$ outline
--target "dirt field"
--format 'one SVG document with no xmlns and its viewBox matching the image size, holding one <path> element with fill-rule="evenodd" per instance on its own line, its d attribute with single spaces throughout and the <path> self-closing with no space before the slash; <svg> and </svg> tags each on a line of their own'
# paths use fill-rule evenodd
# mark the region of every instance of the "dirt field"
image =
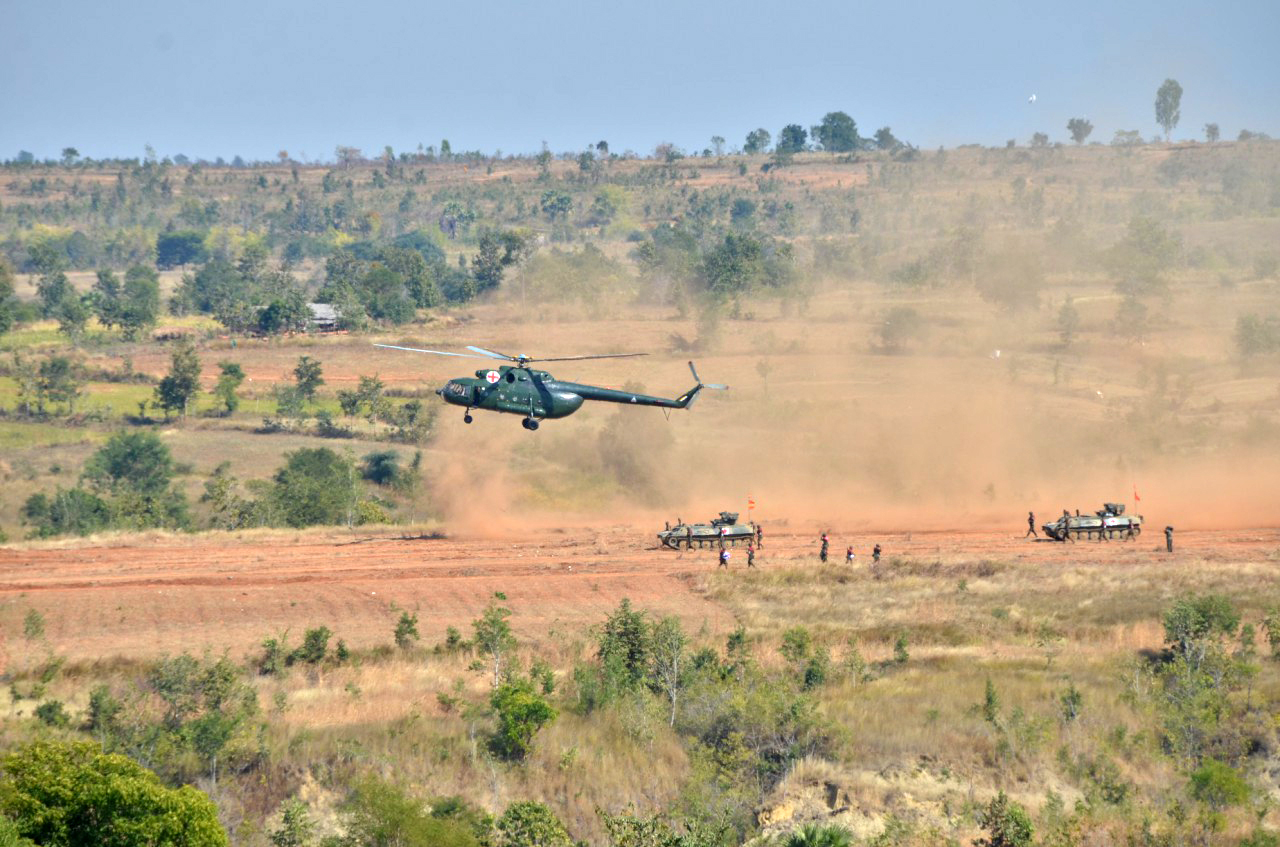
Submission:
<svg viewBox="0 0 1280 847">
<path fill-rule="evenodd" d="M 237 658 L 255 649 L 264 638 L 288 630 L 296 643 L 306 628 L 324 624 L 355 648 L 389 642 L 398 608 L 417 611 L 426 643 L 442 640 L 446 625 L 465 631 L 495 591 L 505 592 L 519 636 L 536 642 L 558 630 L 573 634 L 600 620 L 624 598 L 655 613 L 680 615 L 687 627 L 721 633 L 737 625 L 729 612 L 702 597 L 702 577 L 716 567 L 714 550 L 682 554 L 660 548 L 649 531 L 637 526 L 599 526 L 562 531 L 535 531 L 528 543 L 480 538 L 402 539 L 388 535 L 203 537 L 158 540 L 143 538 L 118 543 L 0 550 L 0 619 L 5 633 L 21 632 L 23 616 L 32 608 L 45 616 L 49 647 L 72 662 L 160 656 L 185 651 L 228 651 Z M 853 542 L 858 558 L 852 578 L 840 587 L 853 593 L 870 575 L 870 546 L 879 541 L 886 551 L 880 568 L 891 567 L 892 558 L 994 559 L 1028 569 L 1149 567 L 1160 561 L 1256 564 L 1273 561 L 1280 546 L 1280 529 L 1178 532 L 1174 556 L 1165 553 L 1163 534 L 1154 526 L 1134 542 L 1061 544 L 1021 539 L 1015 527 L 984 532 L 844 531 L 832 528 L 832 567 L 843 567 L 844 548 Z M 759 566 L 766 569 L 817 562 L 817 527 L 768 527 Z M 24 642 L 9 635 L 3 651 L 6 668 Z M 735 551 L 732 569 L 745 567 L 745 549 Z"/>
</svg>

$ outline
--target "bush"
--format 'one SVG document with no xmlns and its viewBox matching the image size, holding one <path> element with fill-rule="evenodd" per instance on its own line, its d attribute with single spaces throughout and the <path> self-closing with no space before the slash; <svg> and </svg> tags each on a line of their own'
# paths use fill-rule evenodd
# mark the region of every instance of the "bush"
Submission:
<svg viewBox="0 0 1280 847">
<path fill-rule="evenodd" d="M 549 808 L 539 802 L 525 801 L 511 804 L 495 823 L 499 834 L 498 847 L 571 847 L 573 842 L 563 824 Z"/>
<path fill-rule="evenodd" d="M 140 844 L 180 844 L 186 847 L 227 847 L 228 837 L 218 822 L 216 807 L 205 794 L 187 785 L 177 790 L 166 788 L 155 774 L 125 756 L 104 754 L 98 744 L 91 743 L 37 742 L 0 758 L 0 818 L 12 819 L 20 835 L 46 847 L 133 847 Z"/>
<path fill-rule="evenodd" d="M 976 847 L 1031 847 L 1033 843 L 1033 828 L 1029 815 L 1021 806 L 1010 801 L 1002 790 L 979 816 L 979 823 L 986 832 L 987 836 L 975 840 Z"/>
<path fill-rule="evenodd" d="M 411 615 L 406 611 L 401 614 L 394 631 L 395 644 L 402 649 L 407 649 L 421 638 L 417 628 L 418 618 L 416 614 Z"/>
<path fill-rule="evenodd" d="M 428 814 L 423 804 L 392 783 L 370 776 L 358 782 L 341 809 L 345 824 L 346 839 L 338 843 L 354 845 L 401 845 L 411 847 L 480 847 L 474 834 L 462 823 Z"/>
<path fill-rule="evenodd" d="M 63 706 L 62 702 L 57 700 L 50 700 L 39 705 L 35 710 L 35 717 L 48 726 L 58 728 L 63 728 L 69 725 L 70 719 Z"/>
<path fill-rule="evenodd" d="M 326 658 L 329 640 L 333 633 L 324 625 L 316 628 L 307 630 L 305 634 L 303 644 L 289 655 L 291 662 L 304 662 L 310 664 L 318 664 Z"/>
</svg>

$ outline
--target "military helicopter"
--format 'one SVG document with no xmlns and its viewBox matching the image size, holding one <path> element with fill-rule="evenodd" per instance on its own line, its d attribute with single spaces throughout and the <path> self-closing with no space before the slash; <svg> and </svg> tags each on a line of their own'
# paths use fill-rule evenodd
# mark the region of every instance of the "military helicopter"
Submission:
<svg viewBox="0 0 1280 847">
<path fill-rule="evenodd" d="M 692 361 L 688 363 L 696 383 L 693 388 L 673 400 L 596 386 L 556 380 L 550 373 L 528 367 L 532 363 L 639 357 L 646 353 L 601 354 L 536 359 L 523 354 L 514 356 L 473 346 L 466 347 L 473 353 L 455 353 L 375 343 L 382 348 L 454 357 L 500 360 L 515 363 L 475 371 L 475 377 L 461 377 L 450 380 L 435 392 L 448 403 L 465 407 L 464 422 L 470 424 L 473 420 L 472 411 L 478 409 L 521 415 L 524 428 L 531 431 L 539 429 L 540 420 L 563 418 L 577 411 L 586 400 L 591 400 L 674 409 L 690 408 L 702 389 L 727 390 L 727 385 L 702 383 Z"/>
</svg>

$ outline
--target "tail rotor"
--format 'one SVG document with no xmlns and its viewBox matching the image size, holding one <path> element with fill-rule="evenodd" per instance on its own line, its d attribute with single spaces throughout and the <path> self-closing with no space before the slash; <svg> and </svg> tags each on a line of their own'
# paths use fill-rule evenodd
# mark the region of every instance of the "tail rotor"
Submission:
<svg viewBox="0 0 1280 847">
<path fill-rule="evenodd" d="M 704 389 L 721 390 L 726 390 L 730 387 L 724 384 L 713 383 L 711 384 L 703 383 L 700 378 L 693 362 L 689 360 L 688 364 L 696 383 L 695 387 L 685 394 L 681 399 L 683 402 L 682 408 L 691 408 L 699 392 Z"/>
</svg>

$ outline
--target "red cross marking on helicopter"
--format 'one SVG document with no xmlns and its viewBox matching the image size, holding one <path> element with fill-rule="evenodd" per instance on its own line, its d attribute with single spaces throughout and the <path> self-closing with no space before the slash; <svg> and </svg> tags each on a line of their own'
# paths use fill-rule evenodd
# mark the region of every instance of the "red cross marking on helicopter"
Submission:
<svg viewBox="0 0 1280 847">
<path fill-rule="evenodd" d="M 494 384 L 498 382 L 500 378 L 499 373 L 495 370 L 491 370 L 486 373 L 485 380 L 491 384 Z"/>
</svg>

